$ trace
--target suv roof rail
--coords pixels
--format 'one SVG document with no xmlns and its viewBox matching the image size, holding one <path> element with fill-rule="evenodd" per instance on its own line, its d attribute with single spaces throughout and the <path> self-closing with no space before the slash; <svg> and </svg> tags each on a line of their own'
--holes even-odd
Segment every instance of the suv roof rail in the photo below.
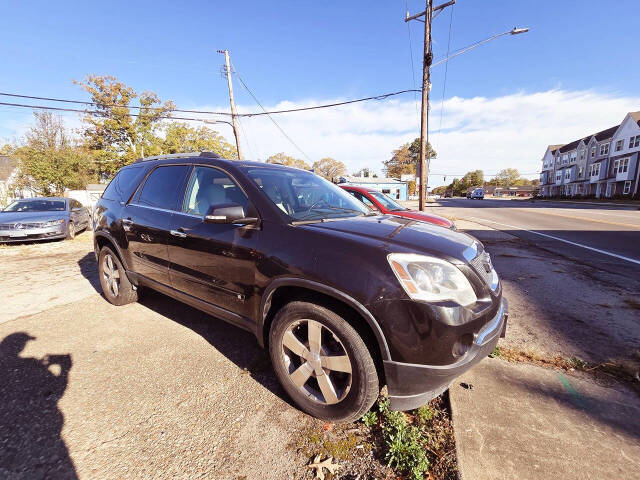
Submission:
<svg viewBox="0 0 640 480">
<path fill-rule="evenodd" d="M 174 158 L 197 157 L 203 157 L 220 159 L 224 158 L 216 153 L 207 151 L 203 151 L 203 152 L 183 153 L 166 154 L 147 157 L 137 159 L 135 163 L 154 160 L 169 159 Z"/>
</svg>

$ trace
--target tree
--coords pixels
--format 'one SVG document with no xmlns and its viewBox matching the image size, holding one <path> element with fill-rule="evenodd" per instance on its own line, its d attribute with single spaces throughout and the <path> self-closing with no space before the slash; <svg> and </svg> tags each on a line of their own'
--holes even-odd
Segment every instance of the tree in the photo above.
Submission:
<svg viewBox="0 0 640 480">
<path fill-rule="evenodd" d="M 40 195 L 62 195 L 66 189 L 84 189 L 89 182 L 96 179 L 94 164 L 90 155 L 85 149 L 75 144 L 68 133 L 61 118 L 49 112 L 34 112 L 35 122 L 26 135 L 22 146 L 15 149 L 13 153 L 18 161 L 18 174 L 14 186 L 21 189 L 27 188 Z"/>
<path fill-rule="evenodd" d="M 187 123 L 179 122 L 171 122 L 165 126 L 164 133 L 164 139 L 159 139 L 160 148 L 162 154 L 198 152 L 205 151 L 216 153 L 224 158 L 231 159 L 238 159 L 237 151 L 235 146 L 229 143 L 216 131 L 204 126 L 196 128 L 190 127 Z"/>
<path fill-rule="evenodd" d="M 306 170 L 310 170 L 311 168 L 304 160 L 295 158 L 287 155 L 282 152 L 270 156 L 267 158 L 266 163 L 279 164 L 287 166 Z"/>
<path fill-rule="evenodd" d="M 420 153 L 420 139 L 416 138 L 413 142 L 405 144 L 393 151 L 391 159 L 383 161 L 384 170 L 387 177 L 395 178 L 399 178 L 404 174 L 411 174 L 415 175 Z M 427 158 L 430 159 L 436 158 L 437 155 L 429 143 L 427 146 Z"/>
<path fill-rule="evenodd" d="M 499 186 L 503 186 L 507 187 L 509 186 L 513 186 L 520 177 L 518 170 L 514 168 L 507 168 L 499 171 L 495 178 Z"/>
<path fill-rule="evenodd" d="M 86 147 L 94 154 L 104 173 L 111 174 L 122 166 L 130 163 L 140 157 L 161 153 L 157 138 L 157 133 L 162 119 L 167 117 L 175 107 L 171 100 L 163 103 L 154 92 L 143 92 L 139 94 L 132 88 L 119 81 L 113 76 L 88 75 L 84 80 L 74 82 L 83 88 L 91 95 L 95 113 L 87 113 L 83 119 L 86 126 L 84 133 Z M 131 113 L 131 102 L 137 98 L 140 106 L 134 117 Z"/>
<path fill-rule="evenodd" d="M 313 163 L 313 168 L 314 172 L 330 181 L 337 177 L 344 175 L 347 171 L 346 167 L 343 162 L 327 157 Z"/>
</svg>

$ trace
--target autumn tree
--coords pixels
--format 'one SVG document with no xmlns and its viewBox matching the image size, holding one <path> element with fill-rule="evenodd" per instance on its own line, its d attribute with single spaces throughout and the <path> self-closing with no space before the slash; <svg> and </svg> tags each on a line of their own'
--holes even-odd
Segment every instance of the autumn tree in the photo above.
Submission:
<svg viewBox="0 0 640 480">
<path fill-rule="evenodd" d="M 122 166 L 130 163 L 138 158 L 161 153 L 161 148 L 156 138 L 162 118 L 166 118 L 175 107 L 171 100 L 163 103 L 154 92 L 143 92 L 139 94 L 132 88 L 119 81 L 113 76 L 88 75 L 84 80 L 74 82 L 91 94 L 91 101 L 95 104 L 92 111 L 84 116 L 83 120 L 86 126 L 83 133 L 87 148 L 95 155 L 97 162 L 102 166 L 102 173 L 112 174 Z M 137 99 L 140 108 L 132 113 L 132 102 Z"/>
<path fill-rule="evenodd" d="M 415 175 L 417 170 L 417 166 L 419 162 L 420 148 L 420 139 L 416 138 L 413 142 L 407 143 L 392 152 L 392 158 L 383 162 L 384 170 L 387 177 L 395 178 L 399 178 L 404 174 L 410 174 Z M 427 146 L 427 159 L 434 159 L 437 155 L 429 143 Z"/>
<path fill-rule="evenodd" d="M 514 168 L 507 168 L 499 171 L 497 175 L 494 177 L 494 181 L 497 181 L 498 186 L 505 186 L 503 187 L 513 186 L 520 177 L 518 170 Z"/>
<path fill-rule="evenodd" d="M 330 181 L 337 177 L 344 175 L 347 171 L 345 164 L 342 162 L 329 157 L 327 157 L 313 163 L 313 169 L 315 173 L 325 178 Z"/>
<path fill-rule="evenodd" d="M 190 127 L 187 123 L 181 122 L 171 122 L 164 127 L 164 138 L 158 139 L 159 147 L 162 154 L 183 153 L 207 151 L 215 153 L 224 158 L 231 159 L 238 159 L 237 151 L 235 146 L 227 142 L 224 137 L 217 132 L 205 126 L 197 127 Z"/>
<path fill-rule="evenodd" d="M 295 158 L 287 155 L 283 152 L 281 152 L 270 156 L 267 158 L 266 163 L 278 164 L 301 169 L 308 170 L 311 168 L 304 160 Z"/>
<path fill-rule="evenodd" d="M 84 189 L 89 182 L 96 180 L 95 167 L 91 157 L 87 151 L 72 139 L 61 118 L 49 112 L 34 112 L 35 121 L 27 133 L 21 145 L 12 151 L 18 162 L 18 174 L 14 186 L 21 189 L 27 188 L 40 195 L 62 195 L 66 189 Z"/>
</svg>

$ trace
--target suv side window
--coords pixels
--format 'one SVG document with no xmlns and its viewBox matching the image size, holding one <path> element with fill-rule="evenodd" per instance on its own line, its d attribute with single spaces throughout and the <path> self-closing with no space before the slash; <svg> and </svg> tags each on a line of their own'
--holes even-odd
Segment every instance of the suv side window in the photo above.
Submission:
<svg viewBox="0 0 640 480">
<path fill-rule="evenodd" d="M 169 210 L 179 210 L 182 201 L 184 189 L 183 184 L 184 179 L 191 167 L 187 165 L 158 166 L 147 178 L 135 202 L 139 205 L 152 207 Z"/>
<path fill-rule="evenodd" d="M 184 202 L 183 211 L 188 214 L 202 216 L 206 215 L 211 206 L 231 203 L 240 204 L 247 213 L 248 200 L 241 188 L 224 172 L 216 168 L 201 166 L 196 166 L 193 170 L 187 189 Z"/>
<path fill-rule="evenodd" d="M 102 195 L 102 198 L 110 200 L 121 201 L 127 201 L 135 189 L 137 185 L 133 183 L 136 178 L 141 172 L 141 167 L 130 167 L 121 169 L 108 185 Z"/>
<path fill-rule="evenodd" d="M 73 200 L 73 198 L 70 202 L 70 206 L 71 210 L 82 208 L 82 205 L 77 200 Z"/>
</svg>

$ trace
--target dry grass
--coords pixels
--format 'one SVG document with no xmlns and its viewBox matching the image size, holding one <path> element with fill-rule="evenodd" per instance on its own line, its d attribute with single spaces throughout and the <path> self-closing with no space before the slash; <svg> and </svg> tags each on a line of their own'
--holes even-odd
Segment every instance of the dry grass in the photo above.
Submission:
<svg viewBox="0 0 640 480">
<path fill-rule="evenodd" d="M 577 357 L 547 356 L 541 355 L 535 352 L 525 351 L 504 347 L 496 347 L 490 355 L 493 358 L 500 358 L 512 362 L 520 362 L 531 363 L 548 368 L 561 369 L 567 371 L 580 371 L 592 374 L 603 374 L 630 383 L 633 388 L 640 391 L 640 351 L 634 352 L 626 361 L 614 361 L 612 360 L 598 364 L 589 363 Z"/>
</svg>

